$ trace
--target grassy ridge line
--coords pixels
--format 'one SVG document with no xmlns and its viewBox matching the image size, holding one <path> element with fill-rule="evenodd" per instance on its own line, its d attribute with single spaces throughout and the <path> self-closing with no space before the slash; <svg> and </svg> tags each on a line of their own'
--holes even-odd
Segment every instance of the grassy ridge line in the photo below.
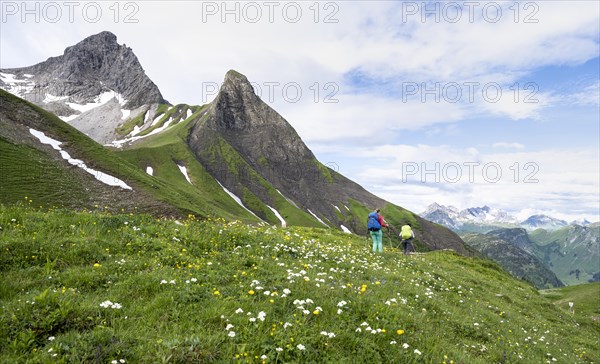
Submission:
<svg viewBox="0 0 600 364">
<path fill-rule="evenodd" d="M 406 259 L 395 251 L 373 256 L 363 239 L 329 230 L 304 228 L 258 228 L 221 220 L 197 221 L 192 218 L 181 222 L 142 215 L 119 215 L 57 211 L 42 212 L 18 207 L 0 207 L 0 271 L 3 277 L 0 294 L 0 362 L 107 362 L 123 359 L 127 362 L 202 362 L 301 363 L 310 362 L 363 363 L 384 362 L 419 363 L 543 363 L 550 362 L 587 363 L 600 361 L 597 339 L 600 329 L 598 323 L 583 324 L 525 283 L 515 280 L 490 261 L 473 259 L 446 252 L 434 252 Z"/>
</svg>

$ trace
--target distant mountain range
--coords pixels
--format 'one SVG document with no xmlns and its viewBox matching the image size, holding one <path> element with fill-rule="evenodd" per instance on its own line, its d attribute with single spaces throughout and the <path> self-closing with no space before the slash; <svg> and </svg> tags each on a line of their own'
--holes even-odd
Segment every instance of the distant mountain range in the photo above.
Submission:
<svg viewBox="0 0 600 364">
<path fill-rule="evenodd" d="M 449 228 L 458 233 L 469 246 L 498 263 L 515 276 L 528 281 L 540 288 L 552 286 L 557 287 L 563 284 L 570 285 L 600 280 L 600 224 L 585 220 L 570 222 L 544 215 L 533 215 L 522 221 L 504 211 L 486 206 L 459 210 L 452 206 L 445 206 L 435 203 L 421 213 L 422 217 Z"/>
<path fill-rule="evenodd" d="M 540 289 L 560 287 L 564 285 L 562 281 L 537 257 L 529 251 L 527 235 L 524 229 L 519 229 L 523 232 L 510 232 L 507 238 L 504 234 L 491 232 L 487 234 L 471 233 L 462 235 L 463 241 L 487 257 L 495 261 L 507 271 L 517 278 L 525 280 L 529 282 Z M 518 246 L 525 245 L 525 249 Z M 521 240 L 517 244 L 515 240 Z"/>
<path fill-rule="evenodd" d="M 538 229 L 555 230 L 571 225 L 587 226 L 591 223 L 587 220 L 575 221 L 569 223 L 563 220 L 544 215 L 533 215 L 522 221 L 511 215 L 507 212 L 496 208 L 492 208 L 488 206 L 467 208 L 463 210 L 459 210 L 455 207 L 451 206 L 445 206 L 434 203 L 419 215 L 424 218 L 433 222 L 440 224 L 458 232 L 474 232 L 485 233 L 500 228 L 512 228 L 519 227 L 531 231 Z"/>
<path fill-rule="evenodd" d="M 517 277 L 531 282 L 539 288 L 550 286 L 570 285 L 600 281 L 600 224 L 596 223 L 587 226 L 571 225 L 555 230 L 538 229 L 534 231 L 528 231 L 522 228 L 503 228 L 491 231 L 485 234 L 477 233 L 460 233 L 466 244 L 495 261 Z M 559 279 L 561 284 L 556 283 Z"/>
</svg>

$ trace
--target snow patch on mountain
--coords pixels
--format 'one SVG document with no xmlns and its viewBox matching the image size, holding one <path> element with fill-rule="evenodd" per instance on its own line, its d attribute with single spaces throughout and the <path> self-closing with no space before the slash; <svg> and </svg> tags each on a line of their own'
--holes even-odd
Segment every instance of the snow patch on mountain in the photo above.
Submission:
<svg viewBox="0 0 600 364">
<path fill-rule="evenodd" d="M 159 115 L 152 121 L 151 126 L 155 126 L 164 116 L 164 114 L 161 114 Z"/>
<path fill-rule="evenodd" d="M 277 210 L 272 207 L 268 205 L 266 205 L 276 216 L 280 221 L 282 227 L 286 227 L 287 225 L 286 221 L 283 218 Z"/>
<path fill-rule="evenodd" d="M 257 218 L 262 221 L 265 221 L 261 219 L 244 205 L 242 201 L 239 197 L 229 190 L 217 180 L 215 178 L 215 180 L 224 191 L 225 192 L 237 203 L 247 211 Z"/>
<path fill-rule="evenodd" d="M 97 107 L 103 105 L 112 100 L 116 98 L 120 105 L 124 105 L 126 102 L 121 95 L 112 91 L 106 91 L 95 97 L 94 102 L 84 104 L 80 104 L 72 102 L 65 102 L 71 109 L 81 112 L 79 113 L 84 113 Z"/>
<path fill-rule="evenodd" d="M 154 135 L 158 134 L 170 127 L 174 120 L 171 116 L 162 126 L 154 129 L 150 132 L 144 135 L 137 135 L 148 128 L 140 127 L 136 125 L 132 131 L 127 138 L 117 140 L 113 140 L 113 141 L 104 145 L 118 148 L 122 148 L 126 144 L 130 144 L 141 139 Z M 160 119 L 164 115 L 161 115 L 154 120 Z M 155 125 L 154 121 L 150 127 Z M 150 111 L 147 112 L 150 113 Z"/>
<path fill-rule="evenodd" d="M 129 118 L 130 114 L 131 114 L 131 110 L 123 109 L 121 109 L 122 115 L 123 115 L 121 119 L 124 120 L 128 118 Z"/>
<path fill-rule="evenodd" d="M 192 184 L 192 183 L 189 176 L 187 172 L 187 170 L 186 166 L 178 165 L 177 165 L 179 169 L 189 183 Z"/>
<path fill-rule="evenodd" d="M 8 73 L 4 73 L 0 72 L 0 79 L 5 85 L 3 88 L 8 92 L 16 96 L 23 98 L 27 94 L 32 92 L 35 86 L 35 82 L 28 79 L 18 79 L 15 74 Z"/>
<path fill-rule="evenodd" d="M 72 114 L 74 115 L 66 116 L 59 116 L 60 119 L 68 123 L 69 123 L 75 119 L 80 115 L 76 114 Z"/>
<path fill-rule="evenodd" d="M 110 186 L 120 187 L 124 189 L 132 190 L 132 188 L 123 181 L 115 177 L 88 167 L 86 165 L 82 160 L 71 158 L 68 152 L 64 151 L 60 146 L 62 142 L 56 140 L 46 136 L 44 133 L 30 128 L 29 130 L 31 134 L 37 138 L 42 144 L 46 144 L 52 146 L 52 148 L 60 152 L 61 156 L 70 164 L 79 167 L 95 177 L 99 181 Z"/>
<path fill-rule="evenodd" d="M 47 93 L 44 99 L 44 100 L 41 101 L 45 104 L 47 104 L 53 102 L 61 101 L 65 100 L 69 98 L 68 96 L 56 96 L 49 93 Z"/>
<path fill-rule="evenodd" d="M 322 220 L 309 209 L 306 210 L 316 219 L 322 224 L 328 227 L 328 225 L 327 224 L 322 221 L 324 220 Z"/>
<path fill-rule="evenodd" d="M 276 189 L 277 192 L 291 204 L 295 207 L 298 208 L 298 207 L 295 202 L 287 197 L 288 196 L 283 195 L 279 189 Z"/>
<path fill-rule="evenodd" d="M 352 234 L 351 230 L 350 230 L 346 227 L 344 225 L 340 225 L 340 227 L 344 233 Z"/>
</svg>

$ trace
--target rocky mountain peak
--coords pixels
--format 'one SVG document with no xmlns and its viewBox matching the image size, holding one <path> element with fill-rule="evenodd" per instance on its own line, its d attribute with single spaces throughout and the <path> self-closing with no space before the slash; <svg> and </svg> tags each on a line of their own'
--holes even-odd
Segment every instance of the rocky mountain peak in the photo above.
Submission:
<svg viewBox="0 0 600 364">
<path fill-rule="evenodd" d="M 218 128 L 232 130 L 241 130 L 250 129 L 259 125 L 263 125 L 267 122 L 274 120 L 274 111 L 261 101 L 259 97 L 255 94 L 253 87 L 245 76 L 233 70 L 229 70 L 226 75 L 223 83 L 216 98 L 211 105 L 216 117 L 215 121 Z"/>
<path fill-rule="evenodd" d="M 57 105 L 46 105 L 56 100 L 60 100 L 83 105 L 95 102 L 99 95 L 111 93 L 122 101 L 125 109 L 133 110 L 143 105 L 166 103 L 158 88 L 148 77 L 131 48 L 117 43 L 117 38 L 112 32 L 104 31 L 88 37 L 76 44 L 65 49 L 64 54 L 60 56 L 50 58 L 45 61 L 29 67 L 1 70 L 4 74 L 8 74 L 17 79 L 25 78 L 32 91 L 13 93 L 61 115 L 67 116 L 72 114 L 73 110 L 55 107 Z M 10 85 L 5 84 L 3 88 L 10 90 Z"/>
<path fill-rule="evenodd" d="M 534 230 L 540 228 L 551 230 L 555 230 L 563 227 L 569 225 L 566 221 L 548 216 L 539 214 L 541 215 L 533 215 L 528 218 L 520 224 L 527 229 Z"/>
<path fill-rule="evenodd" d="M 103 31 L 97 34 L 92 35 L 84 39 L 75 45 L 66 48 L 64 54 L 66 55 L 84 49 L 88 49 L 93 51 L 97 53 L 107 53 L 116 50 L 121 46 L 117 43 L 117 39 L 116 35 L 108 31 Z M 126 48 L 125 46 L 122 47 Z"/>
<path fill-rule="evenodd" d="M 239 84 L 246 84 L 250 85 L 250 83 L 245 75 L 242 74 L 232 69 L 226 73 L 225 78 L 225 82 L 231 82 Z"/>
<path fill-rule="evenodd" d="M 307 159 L 313 160 L 314 156 L 301 139 L 293 127 L 280 115 L 257 96 L 251 84 L 245 76 L 231 69 L 227 74 L 219 92 L 211 106 L 211 116 L 207 122 L 208 127 L 216 130 L 242 154 L 249 157 L 249 160 L 256 162 L 260 158 L 275 163 L 303 162 Z"/>
</svg>

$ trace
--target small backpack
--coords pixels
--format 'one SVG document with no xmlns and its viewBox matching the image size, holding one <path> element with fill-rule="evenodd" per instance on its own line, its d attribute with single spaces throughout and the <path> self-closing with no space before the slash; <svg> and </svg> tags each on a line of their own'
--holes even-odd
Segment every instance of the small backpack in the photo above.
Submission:
<svg viewBox="0 0 600 364">
<path fill-rule="evenodd" d="M 382 228 L 378 220 L 378 214 L 375 212 L 373 212 L 368 215 L 368 222 L 367 226 L 369 231 L 378 231 Z"/>
<path fill-rule="evenodd" d="M 403 240 L 407 240 L 413 237 L 412 230 L 410 226 L 409 225 L 405 225 L 401 227 L 401 233 L 400 235 Z"/>
</svg>

